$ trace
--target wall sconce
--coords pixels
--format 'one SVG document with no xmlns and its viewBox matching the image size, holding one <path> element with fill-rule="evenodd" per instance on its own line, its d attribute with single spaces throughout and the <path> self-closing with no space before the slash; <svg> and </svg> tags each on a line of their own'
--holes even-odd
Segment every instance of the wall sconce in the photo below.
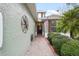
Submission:
<svg viewBox="0 0 79 59">
<path fill-rule="evenodd" d="M 28 29 L 28 19 L 26 15 L 23 15 L 21 20 L 21 24 L 22 32 L 26 33 Z"/>
</svg>

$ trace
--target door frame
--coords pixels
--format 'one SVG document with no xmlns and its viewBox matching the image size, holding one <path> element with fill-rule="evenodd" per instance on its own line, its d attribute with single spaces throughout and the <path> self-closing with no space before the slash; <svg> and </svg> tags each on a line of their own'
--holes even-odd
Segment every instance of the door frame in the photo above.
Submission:
<svg viewBox="0 0 79 59">
<path fill-rule="evenodd" d="M 37 27 L 39 23 L 40 23 L 42 29 L 41 33 L 42 31 L 41 35 L 43 36 L 43 30 L 44 32 L 43 28 L 43 24 L 44 22 L 36 22 L 36 27 L 37 37 L 39 35 L 37 31 Z"/>
</svg>

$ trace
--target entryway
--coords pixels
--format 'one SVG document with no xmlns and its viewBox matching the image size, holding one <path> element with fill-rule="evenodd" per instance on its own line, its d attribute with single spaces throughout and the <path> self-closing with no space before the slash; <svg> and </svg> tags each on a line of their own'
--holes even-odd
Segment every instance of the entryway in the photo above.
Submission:
<svg viewBox="0 0 79 59">
<path fill-rule="evenodd" d="M 43 35 L 42 31 L 43 33 L 43 23 L 42 22 L 38 22 L 36 23 L 37 29 L 37 36 L 40 35 L 42 36 Z"/>
<path fill-rule="evenodd" d="M 37 25 L 37 35 L 42 35 L 42 25 L 40 24 L 41 25 Z"/>
</svg>

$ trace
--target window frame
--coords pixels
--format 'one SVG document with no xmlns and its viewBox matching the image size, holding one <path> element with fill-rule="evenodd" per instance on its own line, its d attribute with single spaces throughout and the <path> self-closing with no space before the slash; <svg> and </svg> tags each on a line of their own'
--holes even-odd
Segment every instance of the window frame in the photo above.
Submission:
<svg viewBox="0 0 79 59">
<path fill-rule="evenodd" d="M 0 49 L 2 47 L 3 41 L 3 16 L 1 12 L 0 13 Z"/>
</svg>

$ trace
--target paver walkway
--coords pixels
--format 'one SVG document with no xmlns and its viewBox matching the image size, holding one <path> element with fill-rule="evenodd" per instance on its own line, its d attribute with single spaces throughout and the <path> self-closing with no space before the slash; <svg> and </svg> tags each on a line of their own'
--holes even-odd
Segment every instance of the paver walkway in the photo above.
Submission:
<svg viewBox="0 0 79 59">
<path fill-rule="evenodd" d="M 26 53 L 26 55 L 31 56 L 56 56 L 56 52 L 55 54 L 54 50 L 49 43 L 48 40 L 41 36 L 39 36 L 34 39 L 36 40 L 34 40 Z"/>
</svg>

